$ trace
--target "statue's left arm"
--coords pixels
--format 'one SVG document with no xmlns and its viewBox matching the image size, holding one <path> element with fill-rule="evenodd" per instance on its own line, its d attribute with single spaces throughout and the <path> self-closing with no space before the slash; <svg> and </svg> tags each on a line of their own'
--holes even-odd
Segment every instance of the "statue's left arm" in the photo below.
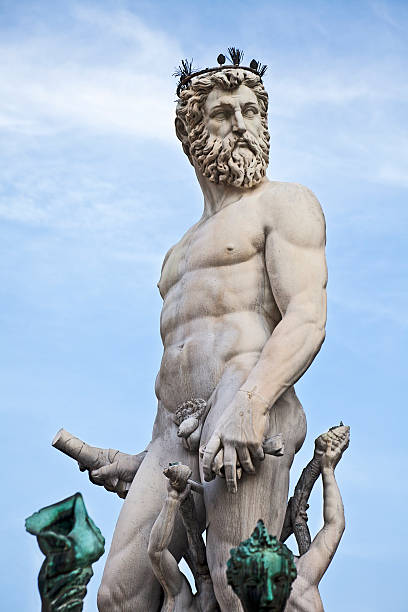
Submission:
<svg viewBox="0 0 408 612">
<path fill-rule="evenodd" d="M 257 363 L 229 406 L 225 410 L 205 450 L 203 466 L 206 479 L 211 479 L 212 464 L 220 448 L 224 448 L 224 464 L 227 486 L 230 491 L 236 491 L 236 465 L 238 460 L 244 470 L 254 472 L 253 459 L 263 459 L 262 444 L 270 410 L 279 397 L 299 379 L 312 362 L 325 338 L 327 271 L 325 257 L 325 226 L 324 217 L 317 199 L 309 190 L 299 185 L 287 185 L 272 204 L 265 202 L 265 262 L 273 295 L 282 317 L 263 349 Z"/>
</svg>

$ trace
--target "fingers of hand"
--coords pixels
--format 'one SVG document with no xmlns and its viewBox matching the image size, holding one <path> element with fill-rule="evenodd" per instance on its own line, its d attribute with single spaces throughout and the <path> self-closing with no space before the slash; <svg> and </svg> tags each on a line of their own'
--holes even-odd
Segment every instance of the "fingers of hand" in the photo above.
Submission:
<svg viewBox="0 0 408 612">
<path fill-rule="evenodd" d="M 130 461 L 127 459 L 120 458 L 116 463 L 116 467 L 115 474 L 120 480 L 131 483 L 135 477 L 138 467 L 136 461 Z"/>
<path fill-rule="evenodd" d="M 212 471 L 217 475 L 223 478 L 224 476 L 223 465 L 224 467 L 224 453 L 223 448 L 221 448 L 216 455 L 212 464 Z"/>
<path fill-rule="evenodd" d="M 108 465 L 102 467 L 92 471 L 89 473 L 89 477 L 92 482 L 97 485 L 104 486 L 105 489 L 112 492 L 116 492 L 118 485 L 119 480 L 118 475 L 118 467 L 116 461 L 115 463 Z"/>
<path fill-rule="evenodd" d="M 118 487 L 118 483 L 120 482 L 118 478 L 111 478 L 113 479 L 105 480 L 105 481 L 103 485 L 105 489 L 111 492 L 117 492 Z"/>
<path fill-rule="evenodd" d="M 115 489 L 115 493 L 117 493 L 122 499 L 126 499 L 125 498 L 128 493 L 129 489 L 129 483 L 124 481 L 125 480 L 118 480 Z"/>
<path fill-rule="evenodd" d="M 265 454 L 263 448 L 261 444 L 258 445 L 252 449 L 250 449 L 251 451 L 252 458 L 262 462 L 265 458 Z"/>
<path fill-rule="evenodd" d="M 183 502 L 187 497 L 190 493 L 191 491 L 191 487 L 188 483 L 186 487 L 184 490 L 180 495 L 179 500 L 180 498 L 180 502 Z"/>
<path fill-rule="evenodd" d="M 249 473 L 254 474 L 255 470 L 249 451 L 247 447 L 237 447 L 237 452 L 240 464 L 243 469 L 244 470 Z"/>
<path fill-rule="evenodd" d="M 96 483 L 103 485 L 105 481 L 113 478 L 117 478 L 118 470 L 118 465 L 116 462 L 111 464 L 107 465 L 95 470 L 91 471 L 90 474 Z"/>
<path fill-rule="evenodd" d="M 205 448 L 203 458 L 203 467 L 204 477 L 207 482 L 213 479 L 211 467 L 215 457 L 219 450 L 221 445 L 221 441 L 218 435 L 213 435 L 208 443 Z"/>
<path fill-rule="evenodd" d="M 237 458 L 237 454 L 236 450 L 234 446 L 225 446 L 224 449 L 224 468 L 227 487 L 228 491 L 232 493 L 237 493 L 237 479 L 236 470 Z"/>
<path fill-rule="evenodd" d="M 340 443 L 342 450 L 346 450 L 348 448 L 350 441 L 350 436 L 348 431 L 346 431 L 343 435 Z"/>
</svg>

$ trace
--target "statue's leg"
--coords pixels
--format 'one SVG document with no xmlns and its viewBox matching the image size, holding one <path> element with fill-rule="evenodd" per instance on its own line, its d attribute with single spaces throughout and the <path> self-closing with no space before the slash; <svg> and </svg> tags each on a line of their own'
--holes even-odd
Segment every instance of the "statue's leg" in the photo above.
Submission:
<svg viewBox="0 0 408 612">
<path fill-rule="evenodd" d="M 147 551 L 151 528 L 161 509 L 166 495 L 167 480 L 163 474 L 163 469 L 171 462 L 179 461 L 189 466 L 193 471 L 192 477 L 199 481 L 197 453 L 191 453 L 184 449 L 177 435 L 177 428 L 164 410 L 156 421 L 153 441 L 149 446 L 147 454 L 132 484 L 121 511 L 115 530 L 98 595 L 98 611 L 103 612 L 129 612 L 144 611 L 154 612 L 159 611 L 161 588 L 152 571 Z M 171 547 L 171 551 L 176 558 L 181 558 L 185 544 L 185 536 L 181 521 L 176 527 Z M 200 510 L 199 496 L 195 494 L 196 504 Z M 203 505 L 201 501 L 201 516 L 203 516 Z"/>
<path fill-rule="evenodd" d="M 224 479 L 217 478 L 205 486 L 205 501 L 207 516 L 207 557 L 217 600 L 223 612 L 242 612 L 241 604 L 226 581 L 226 565 L 231 549 L 250 536 L 258 520 L 263 519 L 269 532 L 279 536 L 282 528 L 288 497 L 289 472 L 295 452 L 300 448 L 306 434 L 306 422 L 302 408 L 293 391 L 289 390 L 277 403 L 271 412 L 270 425 L 267 435 L 283 434 L 285 446 L 285 453 L 283 457 L 266 456 L 264 461 L 256 464 L 256 475 L 244 474 L 238 484 L 237 494 L 228 493 Z M 227 384 L 225 390 L 219 389 L 218 393 L 206 422 L 202 437 L 202 444 L 208 440 L 216 423 L 232 392 L 231 385 Z"/>
</svg>

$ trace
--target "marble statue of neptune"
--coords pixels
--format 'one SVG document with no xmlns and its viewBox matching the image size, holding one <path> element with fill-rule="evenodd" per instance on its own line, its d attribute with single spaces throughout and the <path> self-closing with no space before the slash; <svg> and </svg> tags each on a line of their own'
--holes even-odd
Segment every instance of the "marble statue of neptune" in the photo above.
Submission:
<svg viewBox="0 0 408 612">
<path fill-rule="evenodd" d="M 99 612 L 160 611 L 161 589 L 149 563 L 148 544 L 152 527 L 161 510 L 167 493 L 161 468 L 176 460 L 191 467 L 193 479 L 204 483 L 204 496 L 194 494 L 202 529 L 207 528 L 207 558 L 216 597 L 222 612 L 241 611 L 241 604 L 227 584 L 225 568 L 230 549 L 248 537 L 260 517 L 269 532 L 280 535 L 287 505 L 289 472 L 294 456 L 306 437 L 306 418 L 293 386 L 310 365 L 324 341 L 326 313 L 325 221 L 319 204 L 312 192 L 299 184 L 271 181 L 266 177 L 269 149 L 267 118 L 268 97 L 259 74 L 245 68 L 225 67 L 192 77 L 181 90 L 176 112 L 176 133 L 195 172 L 203 194 L 203 215 L 166 254 L 158 287 L 163 300 L 161 327 L 163 355 L 156 383 L 158 407 L 151 441 L 143 461 L 124 455 L 90 474 L 94 481 L 110 490 L 122 488 L 125 480 L 132 481 L 117 524 L 98 596 Z M 281 433 L 285 448 L 282 456 L 264 455 L 264 439 Z M 178 560 L 186 548 L 185 533 L 178 526 L 169 549 Z"/>
</svg>

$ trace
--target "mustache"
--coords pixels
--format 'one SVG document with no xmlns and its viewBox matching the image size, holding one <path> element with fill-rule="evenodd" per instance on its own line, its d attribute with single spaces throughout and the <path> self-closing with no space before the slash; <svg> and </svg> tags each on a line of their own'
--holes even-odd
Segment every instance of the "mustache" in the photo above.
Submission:
<svg viewBox="0 0 408 612">
<path fill-rule="evenodd" d="M 255 136 L 248 132 L 246 132 L 243 134 L 238 136 L 234 136 L 234 139 L 231 143 L 233 149 L 237 148 L 238 144 L 243 144 L 247 145 L 255 155 L 259 147 L 258 139 Z"/>
<path fill-rule="evenodd" d="M 247 131 L 241 135 L 230 134 L 223 138 L 208 138 L 208 134 L 206 134 L 206 141 L 205 145 L 202 149 L 202 154 L 206 159 L 206 163 L 208 164 L 219 158 L 220 162 L 225 162 L 238 148 L 239 144 L 245 144 L 250 151 L 255 155 L 258 153 L 260 145 L 258 139 Z"/>
<path fill-rule="evenodd" d="M 195 132 L 191 142 L 190 152 L 197 161 L 204 175 L 215 183 L 226 183 L 237 186 L 250 187 L 260 182 L 265 173 L 269 158 L 269 135 L 266 125 L 258 137 L 247 131 L 241 134 L 231 133 L 223 137 L 210 135 L 207 127 L 204 123 Z"/>
</svg>

